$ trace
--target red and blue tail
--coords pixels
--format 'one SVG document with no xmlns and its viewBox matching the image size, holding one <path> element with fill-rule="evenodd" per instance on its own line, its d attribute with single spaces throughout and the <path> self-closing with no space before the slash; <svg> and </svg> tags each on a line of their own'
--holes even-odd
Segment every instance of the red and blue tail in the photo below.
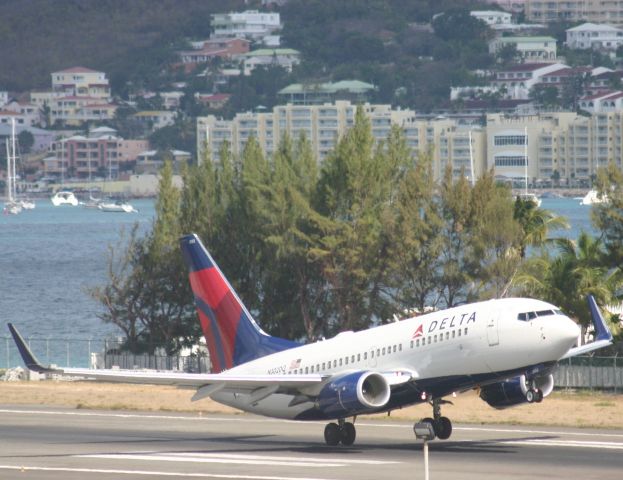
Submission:
<svg viewBox="0 0 623 480">
<path fill-rule="evenodd" d="M 239 298 L 196 234 L 191 234 L 181 238 L 180 242 L 182 251 L 189 268 L 189 277 L 201 325 L 209 350 L 213 372 L 217 373 L 266 355 L 298 346 L 298 343 L 270 336 L 261 330 Z"/>
</svg>

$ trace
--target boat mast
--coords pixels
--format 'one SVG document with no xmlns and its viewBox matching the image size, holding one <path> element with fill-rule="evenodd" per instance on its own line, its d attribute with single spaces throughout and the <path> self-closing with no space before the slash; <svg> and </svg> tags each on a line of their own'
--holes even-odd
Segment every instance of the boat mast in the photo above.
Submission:
<svg viewBox="0 0 623 480">
<path fill-rule="evenodd" d="M 524 127 L 524 152 L 525 174 L 525 191 L 526 197 L 527 199 L 528 187 L 528 138 L 527 127 L 528 126 Z"/>
<path fill-rule="evenodd" d="M 8 138 L 5 144 L 6 148 L 7 162 L 7 203 L 11 203 L 13 201 L 12 196 L 12 186 L 11 163 L 11 159 L 10 148 Z"/>
<path fill-rule="evenodd" d="M 474 169 L 474 161 L 473 157 L 472 140 L 472 132 L 470 128 L 469 133 L 469 143 L 470 161 L 471 181 L 472 186 L 473 188 L 475 184 Z"/>
<path fill-rule="evenodd" d="M 15 126 L 15 119 L 13 116 L 12 120 L 11 141 L 12 153 L 11 158 L 12 170 L 9 171 L 9 174 L 12 175 L 12 185 L 11 200 L 15 200 L 17 198 L 16 179 L 16 149 Z"/>
</svg>

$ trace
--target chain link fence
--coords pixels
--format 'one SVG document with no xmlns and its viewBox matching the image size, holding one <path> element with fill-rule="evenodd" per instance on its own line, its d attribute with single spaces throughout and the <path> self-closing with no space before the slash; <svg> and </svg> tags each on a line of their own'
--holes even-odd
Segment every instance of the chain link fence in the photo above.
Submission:
<svg viewBox="0 0 623 480">
<path fill-rule="evenodd" d="M 204 349 L 173 356 L 158 354 L 153 355 L 143 354 L 139 355 L 120 351 L 121 342 L 114 339 L 73 339 L 32 337 L 25 339 L 33 352 L 43 364 L 63 367 L 141 369 L 173 370 L 197 373 L 208 373 L 210 369 L 209 355 Z M 594 389 L 607 390 L 618 393 L 623 391 L 623 358 L 617 357 L 579 356 L 562 361 L 553 374 L 556 387 L 567 389 Z M 2 336 L 0 340 L 0 370 L 24 365 L 11 336 Z"/>
</svg>

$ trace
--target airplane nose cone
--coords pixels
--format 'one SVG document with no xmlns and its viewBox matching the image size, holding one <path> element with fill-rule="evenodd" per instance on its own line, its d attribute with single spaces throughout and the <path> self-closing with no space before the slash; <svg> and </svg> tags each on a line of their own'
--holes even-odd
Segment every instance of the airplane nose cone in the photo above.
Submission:
<svg viewBox="0 0 623 480">
<path fill-rule="evenodd" d="M 581 331 L 579 326 L 573 321 L 566 317 L 559 320 L 557 327 L 558 331 L 558 335 L 561 341 L 568 342 L 572 345 L 577 340 L 579 336 Z"/>
</svg>

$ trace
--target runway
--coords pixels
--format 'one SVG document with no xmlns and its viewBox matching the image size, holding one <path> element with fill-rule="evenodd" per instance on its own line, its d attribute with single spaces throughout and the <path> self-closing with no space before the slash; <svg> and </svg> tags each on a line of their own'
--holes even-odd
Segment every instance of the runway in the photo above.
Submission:
<svg viewBox="0 0 623 480">
<path fill-rule="evenodd" d="M 324 423 L 288 422 L 246 415 L 187 415 L 183 414 L 93 411 L 42 407 L 0 406 L 0 479 L 85 479 L 184 478 L 274 480 L 318 480 L 411 479 L 424 478 L 422 444 L 413 437 L 412 424 L 380 417 L 377 421 L 357 421 L 357 441 L 353 447 L 327 447 L 323 440 Z M 456 425 L 451 441 L 430 443 L 430 479 L 519 479 L 534 478 L 619 480 L 623 474 L 623 430 L 615 431 L 530 427 Z"/>
</svg>

